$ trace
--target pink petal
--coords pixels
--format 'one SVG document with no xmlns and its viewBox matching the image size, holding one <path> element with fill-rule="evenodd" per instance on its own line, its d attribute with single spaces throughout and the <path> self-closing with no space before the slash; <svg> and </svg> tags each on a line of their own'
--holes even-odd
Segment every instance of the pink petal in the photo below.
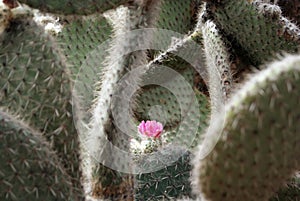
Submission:
<svg viewBox="0 0 300 201">
<path fill-rule="evenodd" d="M 149 121 L 150 120 L 146 121 L 142 121 L 138 127 L 138 129 L 140 133 L 149 137 L 156 137 L 154 138 L 160 137 L 161 134 L 163 130 L 163 125 L 161 123 L 154 121 L 156 120 Z"/>
<path fill-rule="evenodd" d="M 141 134 L 145 134 L 146 129 L 145 125 L 145 121 L 143 121 L 139 124 L 138 129 Z"/>
</svg>

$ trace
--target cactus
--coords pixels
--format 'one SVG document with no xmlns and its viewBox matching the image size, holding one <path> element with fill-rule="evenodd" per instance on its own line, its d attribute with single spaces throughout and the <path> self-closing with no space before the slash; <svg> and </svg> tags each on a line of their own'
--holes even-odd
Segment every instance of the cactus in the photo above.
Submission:
<svg viewBox="0 0 300 201">
<path fill-rule="evenodd" d="M 93 103 L 94 98 L 94 88 L 98 80 L 98 76 L 103 70 L 101 67 L 95 68 L 95 66 L 103 62 L 105 58 L 101 57 L 94 58 L 95 55 L 89 53 L 97 50 L 97 46 L 98 46 L 111 38 L 112 31 L 112 27 L 104 16 L 91 15 L 87 16 L 67 16 L 60 19 L 64 25 L 60 33 L 58 33 L 56 37 L 66 59 L 66 64 L 71 74 L 71 79 L 75 80 L 73 91 L 76 91 L 78 104 L 81 107 L 76 112 L 83 111 L 81 119 L 76 121 L 87 121 L 92 116 L 87 113 Z"/>
<path fill-rule="evenodd" d="M 193 25 L 195 21 L 195 16 L 194 16 L 197 11 L 197 0 L 189 0 L 184 2 L 182 1 L 175 1 L 161 0 L 161 4 L 159 8 L 160 11 L 158 15 L 159 16 L 156 22 L 156 26 L 154 27 L 171 30 L 181 33 L 188 33 L 193 27 Z"/>
<path fill-rule="evenodd" d="M 51 146 L 39 132 L 32 130 L 29 126 L 18 120 L 14 117 L 0 110 L 0 135 L 1 143 L 0 148 L 1 152 L 0 179 L 1 183 L 0 188 L 0 199 L 2 200 L 69 200 L 67 201 L 79 200 L 78 194 L 77 190 L 72 188 L 72 181 L 69 175 L 67 174 L 54 151 L 51 150 Z"/>
<path fill-rule="evenodd" d="M 172 152 L 177 152 L 182 151 L 183 155 L 175 162 L 171 164 L 167 164 L 163 169 L 153 172 L 149 173 L 140 174 L 136 176 L 136 200 L 149 200 L 153 201 L 158 200 L 172 199 L 185 196 L 193 197 L 191 190 L 191 186 L 189 181 L 190 173 L 192 167 L 190 163 L 191 153 L 189 152 L 185 152 L 177 147 L 169 147 L 161 152 L 166 152 L 166 155 L 171 155 Z M 153 156 L 150 160 L 146 161 L 144 165 L 151 165 L 160 160 Z"/>
<path fill-rule="evenodd" d="M 79 1 L 64 0 L 62 1 L 49 1 L 27 0 L 20 0 L 19 3 L 24 3 L 32 7 L 40 10 L 44 12 L 47 12 L 61 14 L 67 15 L 72 14 L 83 15 L 87 15 L 92 14 L 98 12 L 102 13 L 110 9 L 116 8 L 121 5 L 126 3 L 130 1 L 128 0 L 90 0 L 85 2 Z"/>
<path fill-rule="evenodd" d="M 299 134 L 299 113 L 296 105 L 299 100 L 299 55 L 287 57 L 286 53 L 299 54 L 299 33 L 297 8 L 298 1 L 244 0 L 237 1 L 229 0 L 119 0 L 57 1 L 15 0 L 0 0 L 0 131 L 2 159 L 7 162 L 0 165 L 0 198 L 11 200 L 203 200 L 215 201 L 220 200 L 299 200 L 299 175 L 295 174 L 299 169 Z M 137 126 L 142 120 L 158 120 L 164 125 L 164 131 L 154 140 L 147 139 L 146 151 L 138 151 L 131 146 L 132 138 L 142 145 L 144 138 L 139 136 Z M 60 25 L 61 30 L 49 31 L 49 19 Z M 167 37 L 163 31 L 151 31 L 147 28 L 157 28 L 179 33 Z M 221 123 L 223 107 L 226 108 L 224 130 Z M 41 23 L 37 18 L 45 15 L 49 17 Z M 212 147 L 205 143 L 216 140 L 216 146 Z M 284 57 L 281 62 L 269 64 L 273 60 Z M 152 167 L 161 167 L 148 172 L 142 170 Z M 172 71 L 167 73 L 159 66 L 165 66 Z M 126 89 L 135 90 L 131 95 Z M 249 77 L 251 81 L 245 82 L 245 77 Z M 138 31 L 143 34 L 135 35 Z"/>
<path fill-rule="evenodd" d="M 75 80 L 77 75 L 84 76 L 79 74 L 79 70 L 82 74 L 85 69 L 80 70 L 79 68 L 84 66 L 87 54 L 92 51 L 100 44 L 101 44 L 110 38 L 112 31 L 112 27 L 102 15 L 98 16 L 94 15 L 85 16 L 65 17 L 59 20 L 63 21 L 64 26 L 60 34 L 58 34 L 59 43 L 61 44 L 61 48 L 64 50 L 63 52 L 66 56 L 69 67 Z M 95 72 L 96 74 L 100 72 Z"/>
<path fill-rule="evenodd" d="M 159 105 L 165 112 L 157 112 L 157 114 L 153 114 L 152 117 L 154 119 L 161 120 L 159 121 L 164 122 L 165 126 L 170 126 L 168 127 L 176 126 L 180 122 L 181 114 L 178 101 L 176 100 L 177 98 L 170 92 L 166 88 L 158 86 L 152 87 L 146 86 L 141 89 L 143 90 L 139 96 L 137 100 L 139 104 L 138 105 L 139 107 L 135 109 L 136 117 L 141 120 L 146 119 L 151 119 L 151 111 L 152 107 Z M 190 67 L 182 72 L 184 77 L 190 85 L 193 85 L 193 81 L 195 73 L 191 67 Z M 160 96 L 156 95 L 158 94 L 163 94 Z M 186 88 L 181 90 L 187 90 Z M 182 91 L 180 94 L 184 94 Z"/>
<path fill-rule="evenodd" d="M 203 31 L 202 29 L 206 58 L 207 63 L 210 87 L 210 94 L 218 94 L 212 90 L 222 90 L 223 96 L 211 97 L 212 107 L 212 111 L 217 111 L 219 110 L 217 102 L 224 104 L 225 100 L 229 97 L 232 83 L 233 81 L 231 69 L 230 53 L 228 51 L 224 40 L 218 31 L 215 24 L 211 21 L 208 20 L 203 26 Z"/>
<path fill-rule="evenodd" d="M 209 107 L 206 102 L 207 101 L 205 96 L 199 92 L 197 92 L 197 100 L 199 101 L 200 123 L 199 127 L 195 135 L 186 135 L 183 137 L 190 137 L 186 139 L 181 139 L 178 135 L 178 129 L 171 129 L 167 128 L 168 132 L 163 134 L 161 138 L 167 142 L 172 142 L 179 139 L 183 142 L 193 142 L 190 146 L 189 150 L 175 146 L 166 147 L 159 151 L 166 155 L 166 159 L 170 154 L 169 158 L 178 156 L 178 154 L 173 153 L 183 152 L 176 161 L 171 164 L 166 164 L 159 170 L 148 173 L 141 173 L 135 176 L 135 200 L 166 200 L 180 198 L 187 196 L 191 198 L 195 198 L 195 196 L 192 192 L 189 178 L 192 167 L 190 163 L 191 156 L 193 157 L 191 152 L 198 143 L 202 141 L 202 136 L 201 134 L 207 125 L 206 122 L 210 112 Z M 138 164 L 142 164 L 147 167 L 159 162 L 156 161 L 165 161 L 161 158 L 156 158 L 159 156 L 146 157 L 146 160 L 142 155 L 137 157 L 139 161 Z M 186 117 L 192 122 L 197 115 L 193 115 L 193 111 L 189 111 L 192 115 Z M 182 125 L 186 131 L 186 125 Z M 177 178 L 174 180 L 171 178 Z"/>
<path fill-rule="evenodd" d="M 282 11 L 283 15 L 294 21 L 299 25 L 300 21 L 299 8 L 299 0 L 279 0 L 275 1 L 277 5 L 279 5 L 282 9 Z"/>
<path fill-rule="evenodd" d="M 241 51 L 240 53 L 250 61 L 254 65 L 260 65 L 267 61 L 271 61 L 277 53 L 285 52 L 294 53 L 298 51 L 298 46 L 299 28 L 293 24 L 281 15 L 281 10 L 274 7 L 275 11 L 265 10 L 266 6 L 260 7 L 253 3 L 252 4 L 246 1 L 235 1 L 227 0 L 216 3 L 215 1 L 207 0 L 208 4 L 207 5 L 216 23 L 224 30 L 224 34 L 235 42 L 233 44 Z M 255 32 L 255 37 L 253 37 Z"/>
<path fill-rule="evenodd" d="M 76 179 L 79 186 L 80 172 L 79 143 L 77 134 L 74 126 L 72 117 L 71 92 L 71 85 L 68 70 L 65 68 L 63 59 L 60 54 L 53 39 L 45 34 L 42 28 L 37 25 L 32 19 L 25 19 L 20 20 L 16 19 L 10 23 L 10 27 L 4 31 L 0 37 L 1 42 L 0 59 L 2 65 L 0 66 L 1 82 L 1 106 L 14 114 L 19 115 L 24 119 L 29 122 L 30 126 L 43 133 L 53 147 L 63 159 L 63 163 L 66 167 L 67 171 Z M 52 94 L 51 98 L 48 94 Z"/>
<path fill-rule="evenodd" d="M 143 62 L 143 58 L 139 58 L 136 56 L 142 56 L 143 52 L 129 54 L 128 56 L 124 56 L 126 50 L 134 42 L 132 37 L 127 37 L 123 34 L 132 30 L 132 29 L 144 25 L 137 19 L 130 20 L 132 16 L 139 18 L 142 13 L 137 5 L 133 5 L 127 9 L 125 8 L 121 9 L 122 14 L 128 16 L 120 22 L 120 16 L 112 16 L 112 21 L 114 28 L 116 41 L 109 50 L 109 55 L 106 61 L 106 65 L 103 70 L 104 73 L 101 82 L 95 103 L 92 109 L 93 110 L 92 119 L 90 123 L 91 127 L 89 131 L 86 144 L 90 149 L 91 155 L 96 158 L 91 158 L 91 168 L 92 176 L 91 181 L 94 186 L 92 192 L 93 196 L 108 199 L 122 199 L 122 196 L 126 195 L 127 199 L 132 198 L 132 191 L 130 188 L 132 185 L 132 176 L 126 174 L 122 174 L 110 168 L 99 162 L 100 161 L 107 161 L 106 157 L 110 158 L 109 164 L 114 166 L 114 163 L 117 163 L 122 160 L 117 154 L 111 157 L 112 145 L 116 146 L 124 151 L 129 150 L 129 138 L 113 123 L 111 110 L 113 97 L 117 89 L 117 82 L 126 72 L 126 70 L 130 64 L 133 66 L 138 65 Z M 114 59 L 115 55 L 122 55 L 117 58 Z M 125 119 L 121 121 L 127 122 L 129 120 Z M 125 163 L 130 163 L 130 161 L 125 161 Z M 98 153 L 102 154 L 100 157 Z M 132 84 L 138 84 L 136 82 Z"/>
<path fill-rule="evenodd" d="M 226 110 L 226 115 L 224 128 L 222 130 L 222 124 L 216 125 L 216 131 L 223 132 L 220 139 L 213 150 L 205 159 L 201 160 L 201 153 L 195 161 L 197 165 L 195 169 L 198 187 L 203 192 L 206 199 L 211 200 L 267 200 L 300 166 L 298 158 L 300 151 L 298 144 L 300 139 L 296 132 L 299 131 L 298 117 L 300 113 L 297 107 L 298 98 L 290 100 L 288 104 L 285 101 L 285 97 L 299 97 L 300 75 L 300 56 L 289 56 L 281 61 L 273 64 L 267 69 L 255 76 L 233 97 Z"/>
</svg>

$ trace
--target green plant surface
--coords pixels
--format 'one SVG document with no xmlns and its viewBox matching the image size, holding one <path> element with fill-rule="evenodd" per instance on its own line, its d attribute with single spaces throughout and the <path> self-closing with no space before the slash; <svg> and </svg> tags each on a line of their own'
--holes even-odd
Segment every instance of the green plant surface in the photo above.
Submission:
<svg viewBox="0 0 300 201">
<path fill-rule="evenodd" d="M 299 28 L 281 16 L 281 13 L 274 13 L 263 10 L 264 7 L 260 9 L 256 5 L 244 0 L 240 1 L 228 0 L 221 1 L 219 4 L 214 1 L 207 0 L 208 9 L 212 12 L 212 16 L 215 22 L 224 32 L 227 37 L 229 37 L 236 49 L 240 49 L 239 53 L 248 59 L 253 65 L 257 66 L 267 61 L 272 61 L 276 54 L 284 52 L 294 53 L 298 51 L 299 41 L 298 43 Z"/>
<path fill-rule="evenodd" d="M 36 130 L 44 134 L 44 135 L 61 158 L 69 174 L 74 178 L 74 182 L 78 184 L 80 176 L 79 166 L 79 145 L 77 132 L 73 123 L 72 112 L 72 102 L 71 83 L 68 71 L 66 67 L 54 40 L 44 32 L 43 28 L 39 26 L 30 19 L 22 19 L 12 21 L 9 28 L 0 36 L 0 73 L 0 101 L 2 107 L 25 120 Z"/>
<path fill-rule="evenodd" d="M 217 143 L 212 152 L 203 159 L 200 150 L 195 160 L 196 189 L 201 191 L 206 199 L 213 201 L 222 200 L 228 200 L 232 201 L 237 200 L 267 200 L 284 184 L 287 179 L 299 169 L 299 159 L 300 147 L 298 146 L 300 138 L 299 132 L 300 128 L 298 123 L 300 111 L 297 106 L 299 101 L 300 71 L 300 56 L 289 56 L 281 61 L 271 64 L 269 68 L 259 73 L 246 83 L 240 91 L 236 93 L 226 109 L 225 123 L 223 128 L 221 124 L 215 125 L 215 133 L 211 134 L 212 139 L 221 132 L 221 135 Z"/>
<path fill-rule="evenodd" d="M 1 142 L 0 147 L 1 153 L 0 157 L 1 161 L 0 168 L 0 199 L 10 201 L 40 200 L 51 201 L 65 200 L 66 201 L 77 201 L 82 196 L 78 190 L 72 188 L 72 180 L 68 174 L 67 174 L 55 152 L 51 150 L 51 146 L 42 135 L 41 133 L 33 130 L 23 122 L 18 120 L 14 117 L 7 113 L 0 111 L 0 138 Z"/>
<path fill-rule="evenodd" d="M 87 15 L 92 14 L 98 12 L 98 13 L 102 13 L 108 10 L 116 8 L 121 5 L 126 3 L 130 1 L 126 0 L 89 0 L 85 1 L 75 0 L 21 0 L 18 2 L 26 4 L 32 7 L 44 12 L 62 14 L 67 15 L 72 14 L 83 15 Z"/>
<path fill-rule="evenodd" d="M 227 46 L 228 42 L 222 36 L 220 32 L 212 21 L 208 20 L 202 27 L 203 41 L 205 52 L 206 63 L 209 80 L 209 87 L 210 97 L 212 105 L 212 111 L 220 111 L 218 103 L 224 104 L 230 96 L 231 90 L 233 83 L 233 79 L 231 69 L 232 62 L 230 58 L 230 53 Z"/>
<path fill-rule="evenodd" d="M 154 172 L 148 173 L 142 173 L 135 176 L 136 184 L 136 191 L 135 200 L 150 200 L 148 201 L 172 200 L 186 196 L 194 197 L 192 195 L 191 186 L 189 181 L 190 173 L 192 167 L 190 163 L 191 153 L 187 151 L 188 152 L 183 152 L 181 156 L 174 163 L 165 165 L 162 169 Z M 153 156 L 153 160 L 149 160 L 145 161 L 145 166 L 149 166 L 154 165 L 150 163 L 155 163 L 160 160 L 154 157 Z M 176 152 L 181 149 L 175 147 L 171 148 L 170 147 L 165 149 L 171 154 L 173 149 L 178 149 L 172 152 Z"/>
</svg>

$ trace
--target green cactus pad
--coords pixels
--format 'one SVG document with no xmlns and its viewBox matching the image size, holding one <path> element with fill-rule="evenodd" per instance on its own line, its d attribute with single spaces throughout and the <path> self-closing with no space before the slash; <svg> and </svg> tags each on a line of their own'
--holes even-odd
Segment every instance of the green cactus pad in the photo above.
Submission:
<svg viewBox="0 0 300 201">
<path fill-rule="evenodd" d="M 0 149 L 1 153 L 0 158 L 0 199 L 10 201 L 23 201 L 27 200 L 36 201 L 40 200 L 51 201 L 74 201 L 79 200 L 78 197 L 75 197 L 74 190 L 72 186 L 72 181 L 65 171 L 54 151 L 51 150 L 49 145 L 40 133 L 34 131 L 27 126 L 10 115 L 1 111 L 0 112 L 0 141 L 1 139 Z"/>
<path fill-rule="evenodd" d="M 197 13 L 198 5 L 199 4 L 198 0 L 177 1 L 167 0 L 160 0 L 156 1 L 153 7 L 150 12 L 146 14 L 145 18 L 151 20 L 151 24 L 150 24 L 149 28 L 156 28 L 169 30 L 178 33 L 183 34 L 187 34 L 192 31 L 193 27 L 196 23 L 195 13 Z M 154 59 L 156 55 L 158 55 L 161 53 L 159 51 L 149 50 L 149 55 L 150 59 Z M 161 37 L 160 35 L 156 35 L 152 36 L 154 43 L 156 39 Z M 165 40 L 161 42 L 166 42 Z M 171 44 L 166 44 L 169 45 Z"/>
<path fill-rule="evenodd" d="M 227 47 L 228 42 L 223 38 L 216 26 L 212 21 L 208 20 L 202 27 L 203 39 L 204 47 L 206 58 L 207 68 L 209 79 L 209 90 L 211 97 L 213 110 L 217 109 L 217 103 L 221 102 L 224 103 L 230 95 L 231 89 L 233 82 L 232 74 L 231 71 L 231 67 L 230 54 Z"/>
<path fill-rule="evenodd" d="M 32 7 L 44 12 L 63 14 L 67 15 L 70 14 L 86 15 L 96 13 L 96 12 L 101 13 L 105 12 L 106 10 L 113 9 L 119 6 L 128 2 L 130 1 L 128 0 L 89 0 L 85 1 L 75 0 L 20 0 L 19 3 L 24 3 Z"/>
<path fill-rule="evenodd" d="M 72 99 L 70 78 L 61 56 L 57 48 L 54 40 L 44 33 L 43 28 L 36 25 L 33 21 L 24 19 L 24 20 L 15 21 L 11 22 L 11 26 L 0 36 L 0 98 L 1 106 L 24 119 L 35 129 L 44 134 L 58 154 L 62 158 L 68 172 L 74 179 L 79 180 L 80 175 L 79 166 L 79 145 L 77 133 L 73 123 L 71 97 Z"/>
<path fill-rule="evenodd" d="M 194 162 L 196 167 L 194 168 L 196 183 L 197 187 L 195 189 L 203 193 L 205 198 L 212 201 L 267 200 L 281 187 L 289 177 L 293 175 L 300 166 L 299 156 L 300 152 L 300 134 L 299 136 L 300 126 L 299 121 L 300 111 L 298 106 L 300 98 L 299 96 L 300 86 L 300 56 L 289 56 L 279 62 L 270 65 L 269 68 L 261 72 L 248 82 L 244 86 L 233 98 L 226 109 L 225 123 L 223 128 L 221 123 L 215 125 L 215 133 L 211 133 L 210 139 L 222 134 L 213 150 L 203 159 L 203 152 L 199 151 L 197 156 Z"/>
<path fill-rule="evenodd" d="M 179 33 L 185 34 L 192 30 L 193 26 L 195 22 L 195 14 L 197 11 L 197 2 L 194 0 L 179 1 L 179 0 L 174 1 L 170 0 L 161 0 L 161 4 L 159 8 L 159 12 L 156 24 L 157 29 L 158 28 L 165 29 L 175 31 Z"/>
<path fill-rule="evenodd" d="M 75 80 L 74 89 L 76 92 L 78 99 L 80 110 L 85 112 L 85 123 L 90 116 L 90 113 L 87 112 L 93 103 L 94 97 L 94 88 L 99 79 L 99 75 L 103 67 L 104 56 L 103 52 L 106 52 L 107 45 L 103 45 L 104 42 L 110 38 L 112 32 L 112 28 L 105 18 L 101 16 L 90 15 L 90 16 L 65 17 L 61 19 L 63 26 L 62 32 L 57 37 L 58 42 L 62 51 L 66 58 L 66 62 L 72 78 Z"/>
<path fill-rule="evenodd" d="M 61 45 L 61 47 L 67 59 L 67 63 L 69 64 L 72 75 L 75 77 L 78 73 L 84 62 L 86 66 L 88 62 L 94 62 L 92 61 L 86 61 L 87 57 L 93 51 L 97 50 L 97 47 L 101 46 L 102 43 L 109 39 L 112 32 L 112 27 L 103 16 L 95 15 L 88 16 L 79 16 L 65 17 L 61 19 L 63 26 L 62 32 L 58 35 L 57 39 Z M 97 62 L 102 63 L 98 60 L 102 58 L 98 58 Z M 96 65 L 92 67 L 97 68 Z M 94 72 L 97 74 L 98 72 Z"/>
<path fill-rule="evenodd" d="M 155 119 L 161 122 L 164 122 L 165 126 L 170 127 L 175 126 L 180 123 L 181 115 L 181 110 L 177 98 L 184 98 L 182 97 L 176 97 L 171 91 L 161 86 L 153 85 L 147 86 L 143 87 L 136 100 L 138 104 L 136 104 L 137 108 L 134 110 L 136 115 L 137 119 L 141 121 L 144 120 L 151 119 L 151 114 L 151 108 L 155 109 L 155 107 L 159 106 L 160 113 L 158 115 L 157 111 L 152 115 L 152 119 Z M 182 75 L 185 79 L 187 83 L 193 86 L 193 82 L 195 71 L 190 67 L 182 72 Z M 183 90 L 180 94 L 184 96 L 187 89 L 182 88 L 178 86 L 178 90 Z"/>
<path fill-rule="evenodd" d="M 269 16 L 263 11 L 258 9 L 258 7 L 244 0 L 239 1 L 233 0 L 224 0 L 218 4 L 213 1 L 208 1 L 209 10 L 210 10 L 215 21 L 220 28 L 224 30 L 226 36 L 229 37 L 235 47 L 241 51 L 237 52 L 242 56 L 246 56 L 253 65 L 259 65 L 267 61 L 271 61 L 277 54 L 285 51 L 291 53 L 297 52 L 299 43 L 297 42 L 299 33 L 299 29 L 289 22 L 284 18 L 280 16 L 270 14 Z"/>
</svg>

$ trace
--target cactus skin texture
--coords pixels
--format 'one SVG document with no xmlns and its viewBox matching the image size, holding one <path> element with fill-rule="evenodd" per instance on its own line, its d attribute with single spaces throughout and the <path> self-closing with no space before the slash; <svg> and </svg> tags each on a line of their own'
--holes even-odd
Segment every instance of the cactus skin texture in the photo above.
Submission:
<svg viewBox="0 0 300 201">
<path fill-rule="evenodd" d="M 61 32 L 56 38 L 66 59 L 66 63 L 71 74 L 71 78 L 75 80 L 74 89 L 76 92 L 78 99 L 78 104 L 81 111 L 84 111 L 85 117 L 83 117 L 84 121 L 87 122 L 91 115 L 86 112 L 90 109 L 94 99 L 94 88 L 99 79 L 98 76 L 101 72 L 103 66 L 100 66 L 106 58 L 90 53 L 97 51 L 97 47 L 107 40 L 111 39 L 112 28 L 107 19 L 101 15 L 91 15 L 87 16 L 70 16 L 62 17 L 61 21 L 63 22 L 64 26 Z"/>
<path fill-rule="evenodd" d="M 163 122 L 165 126 L 169 127 L 173 127 L 179 124 L 181 119 L 181 112 L 177 98 L 167 89 L 163 87 L 159 86 L 154 86 L 146 86 L 142 88 L 142 91 L 137 98 L 138 106 L 135 110 L 136 115 L 139 120 L 155 118 L 160 121 Z M 181 71 L 182 75 L 190 85 L 193 85 L 194 74 L 197 73 L 191 68 L 193 67 L 189 67 L 182 72 Z M 151 108 L 157 106 L 155 105 L 159 105 L 163 111 L 157 112 L 156 116 L 150 117 L 151 112 Z M 178 88 L 179 94 L 184 95 L 184 91 L 189 89 L 182 88 Z M 170 66 L 175 68 L 178 66 Z M 187 65 L 189 64 L 184 64 Z"/>
<path fill-rule="evenodd" d="M 156 25 L 155 27 L 163 29 L 166 29 L 178 32 L 179 33 L 185 34 L 192 30 L 193 26 L 195 22 L 194 15 L 196 13 L 197 7 L 197 1 L 195 0 L 179 1 L 161 0 L 161 4 L 159 8 L 159 11 L 157 20 Z"/>
<path fill-rule="evenodd" d="M 281 13 L 271 13 L 261 9 L 257 6 L 246 1 L 224 0 L 217 4 L 215 1 L 207 0 L 208 9 L 212 14 L 215 22 L 220 28 L 224 30 L 225 35 L 233 40 L 235 48 L 240 49 L 240 55 L 244 55 L 253 65 L 257 66 L 267 61 L 271 61 L 278 53 L 285 51 L 289 53 L 294 53 L 298 51 L 299 37 L 299 29 L 293 24 L 283 17 L 282 18 Z"/>
<path fill-rule="evenodd" d="M 200 151 L 194 162 L 196 166 L 193 173 L 196 175 L 197 185 L 196 190 L 201 190 L 207 200 L 213 201 L 222 200 L 228 200 L 232 201 L 239 200 L 268 200 L 289 177 L 293 175 L 300 166 L 299 156 L 300 152 L 299 141 L 300 143 L 300 137 L 299 133 L 300 129 L 299 119 L 300 111 L 298 106 L 300 86 L 300 56 L 289 56 L 281 61 L 271 64 L 268 69 L 261 72 L 250 80 L 233 98 L 226 108 L 225 124 L 223 130 L 220 124 L 215 126 L 222 130 L 222 135 L 214 149 L 207 157 L 202 160 L 199 159 Z"/>
<path fill-rule="evenodd" d="M 79 180 L 80 175 L 79 166 L 79 145 L 77 133 L 73 123 L 71 99 L 72 98 L 70 77 L 54 41 L 49 36 L 44 33 L 43 29 L 30 19 L 13 20 L 8 28 L 0 37 L 0 77 L 1 94 L 0 98 L 1 106 L 12 113 L 18 115 L 25 120 L 36 130 L 44 134 L 44 135 L 61 158 L 69 174 L 74 178 L 74 182 L 80 187 Z"/>
<path fill-rule="evenodd" d="M 72 0 L 21 0 L 18 2 L 26 4 L 41 11 L 46 12 L 61 14 L 67 15 L 72 14 L 83 15 L 87 15 L 92 14 L 98 12 L 102 13 L 110 9 L 112 9 L 116 8 L 121 5 L 126 3 L 130 0 L 86 0 L 88 1 Z"/>
<path fill-rule="evenodd" d="M 50 146 L 40 133 L 34 131 L 22 122 L 2 111 L 0 111 L 0 141 L 1 139 L 0 149 L 1 153 L 0 158 L 0 199 L 10 201 L 25 201 L 29 200 L 36 201 L 40 200 L 51 201 L 75 201 L 79 200 L 72 186 L 72 180 L 65 171 L 54 151 L 52 151 Z"/>
<path fill-rule="evenodd" d="M 209 78 L 210 93 L 211 95 L 212 111 L 218 110 L 218 106 L 217 103 L 220 102 L 224 103 L 230 95 L 231 87 L 233 80 L 231 71 L 231 67 L 230 54 L 226 45 L 225 40 L 219 32 L 215 25 L 212 21 L 208 20 L 202 27 L 203 39 L 204 46 L 207 65 L 206 64 Z M 217 94 L 221 94 L 215 91 L 222 89 L 222 95 L 220 98 Z"/>
<path fill-rule="evenodd" d="M 171 164 L 167 165 L 162 169 L 154 172 L 140 174 L 136 176 L 136 195 L 135 199 L 138 200 L 153 201 L 168 200 L 172 200 L 186 196 L 192 197 L 192 189 L 189 181 L 190 173 L 192 167 L 190 163 L 191 158 L 191 154 L 188 150 L 180 156 L 177 161 Z M 169 154 L 173 152 L 173 151 L 177 152 L 181 148 L 175 147 L 169 147 L 166 149 Z M 147 166 L 147 162 L 150 163 L 155 163 L 155 160 L 160 160 L 155 158 L 151 161 L 147 161 L 145 165 Z"/>
<path fill-rule="evenodd" d="M 170 30 L 176 32 L 176 33 L 187 34 L 192 30 L 195 23 L 195 16 L 194 16 L 197 11 L 199 4 L 198 0 L 175 1 L 169 0 L 157 0 L 153 2 L 155 2 L 155 6 L 146 14 L 145 18 L 151 20 L 152 24 L 148 27 L 152 28 L 156 28 Z M 158 51 L 148 50 L 150 59 L 155 60 L 162 54 Z M 179 64 L 173 61 L 168 62 L 172 67 L 178 68 Z M 155 35 L 151 38 L 156 39 L 162 36 Z M 183 68 L 187 68 L 187 65 L 183 65 L 182 69 Z M 164 40 L 160 40 L 160 42 L 165 42 Z M 168 45 L 170 44 L 165 44 Z"/>
<path fill-rule="evenodd" d="M 67 60 L 68 65 L 74 79 L 78 74 L 79 70 L 82 74 L 85 70 L 84 68 L 81 72 L 79 68 L 84 64 L 86 65 L 87 54 L 94 50 L 105 41 L 109 39 L 112 32 L 112 27 L 105 18 L 101 15 L 91 15 L 89 16 L 70 16 L 62 17 L 61 21 L 63 22 L 64 26 L 61 33 L 59 33 L 58 38 L 59 43 L 60 43 Z M 102 63 L 98 60 L 102 58 L 92 58 L 98 61 L 96 62 Z M 94 72 L 96 74 L 100 72 Z M 84 77 L 80 74 L 79 76 Z"/>
</svg>

